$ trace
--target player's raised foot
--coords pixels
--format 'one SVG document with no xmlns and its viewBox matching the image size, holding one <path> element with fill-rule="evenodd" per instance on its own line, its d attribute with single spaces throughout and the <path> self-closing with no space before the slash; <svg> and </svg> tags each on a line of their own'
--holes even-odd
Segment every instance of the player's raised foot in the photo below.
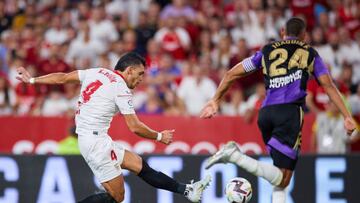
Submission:
<svg viewBox="0 0 360 203">
<path fill-rule="evenodd" d="M 208 169 L 215 164 L 220 163 L 228 163 L 231 155 L 236 151 L 239 151 L 241 154 L 241 152 L 237 145 L 234 141 L 230 141 L 225 145 L 217 152 L 209 158 L 208 159 L 205 168 Z"/>
<path fill-rule="evenodd" d="M 210 183 L 211 181 L 211 176 L 209 175 L 208 174 L 205 178 L 199 181 L 195 182 L 191 181 L 191 183 L 187 185 L 185 192 L 185 197 L 191 201 L 196 203 L 200 202 L 203 191 L 205 190 Z"/>
</svg>

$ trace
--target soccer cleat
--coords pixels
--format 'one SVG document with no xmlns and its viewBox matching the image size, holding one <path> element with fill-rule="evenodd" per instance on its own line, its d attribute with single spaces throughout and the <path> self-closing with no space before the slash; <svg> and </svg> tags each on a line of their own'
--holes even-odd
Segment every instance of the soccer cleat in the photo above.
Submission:
<svg viewBox="0 0 360 203">
<path fill-rule="evenodd" d="M 186 189 L 184 194 L 186 198 L 192 202 L 198 203 L 201 199 L 201 196 L 203 192 L 211 182 L 211 176 L 209 175 L 208 174 L 205 178 L 199 181 L 195 182 L 191 181 L 191 183 L 186 185 Z"/>
<path fill-rule="evenodd" d="M 234 141 L 230 141 L 225 145 L 217 152 L 209 158 L 208 159 L 205 168 L 208 169 L 214 165 L 214 164 L 221 163 L 228 163 L 231 155 L 236 151 L 239 151 L 241 154 L 241 152 L 237 145 Z"/>
</svg>

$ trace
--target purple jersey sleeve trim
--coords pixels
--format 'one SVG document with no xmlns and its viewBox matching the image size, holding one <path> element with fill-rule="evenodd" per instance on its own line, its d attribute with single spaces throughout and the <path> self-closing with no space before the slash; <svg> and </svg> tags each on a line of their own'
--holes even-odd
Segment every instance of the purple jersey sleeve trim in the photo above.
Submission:
<svg viewBox="0 0 360 203">
<path fill-rule="evenodd" d="M 241 63 L 243 65 L 245 72 L 250 72 L 261 68 L 262 51 L 257 51 L 255 54 L 243 60 Z"/>
<path fill-rule="evenodd" d="M 320 77 L 320 76 L 325 74 L 329 74 L 329 71 L 326 65 L 323 61 L 321 57 L 320 56 L 316 56 L 314 60 L 315 60 L 314 63 L 314 73 L 313 73 L 316 78 Z"/>
</svg>

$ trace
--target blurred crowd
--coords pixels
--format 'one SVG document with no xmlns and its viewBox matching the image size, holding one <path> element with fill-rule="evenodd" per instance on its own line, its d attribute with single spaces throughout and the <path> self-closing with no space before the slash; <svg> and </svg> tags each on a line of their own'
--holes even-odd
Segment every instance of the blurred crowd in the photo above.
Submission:
<svg viewBox="0 0 360 203">
<path fill-rule="evenodd" d="M 41 75 L 56 72 L 68 72 L 73 70 L 100 67 L 112 69 L 121 55 L 129 51 L 136 51 L 145 57 L 147 62 L 146 78 L 142 86 L 134 91 L 134 106 L 139 114 L 192 115 L 197 115 L 206 101 L 210 99 L 225 72 L 230 68 L 259 49 L 268 42 L 280 39 L 280 30 L 290 16 L 300 16 L 307 22 L 308 28 L 306 41 L 316 48 L 331 70 L 332 75 L 356 117 L 360 115 L 360 0 L 354 0 L 130 0 L 1 0 L 0 8 L 0 115 L 13 115 L 72 116 L 76 108 L 80 87 L 74 83 L 61 86 L 29 85 L 16 81 L 16 67 L 23 66 L 34 75 Z M 251 123 L 265 95 L 261 71 L 237 82 L 221 105 L 221 115 L 242 116 Z M 314 79 L 309 83 L 308 110 L 317 113 L 326 112 L 329 99 Z"/>
</svg>

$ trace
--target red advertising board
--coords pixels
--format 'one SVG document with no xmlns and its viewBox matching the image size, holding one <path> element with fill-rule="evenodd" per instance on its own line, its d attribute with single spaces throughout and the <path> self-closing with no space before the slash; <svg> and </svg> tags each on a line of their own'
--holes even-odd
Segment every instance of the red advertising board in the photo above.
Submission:
<svg viewBox="0 0 360 203">
<path fill-rule="evenodd" d="M 175 129 L 174 141 L 171 145 L 166 145 L 139 137 L 129 131 L 121 116 L 116 116 L 112 122 L 109 132 L 110 136 L 128 149 L 141 153 L 164 153 L 168 154 L 181 153 L 189 153 L 193 154 L 212 153 L 216 151 L 220 146 L 230 140 L 236 141 L 245 152 L 258 154 L 265 153 L 265 149 L 260 132 L 257 126 L 256 122 L 248 123 L 244 122 L 242 118 L 238 117 L 227 117 L 219 116 L 212 119 L 202 119 L 195 117 L 180 117 L 148 116 L 139 116 L 142 121 L 152 128 L 158 130 Z M 0 139 L 0 153 L 14 153 L 18 154 L 27 153 L 35 153 L 39 154 L 54 153 L 56 150 L 58 142 L 66 137 L 69 128 L 73 123 L 72 119 L 64 118 L 34 117 L 0 117 L 0 130 L 1 134 Z M 302 152 L 310 152 L 311 127 L 314 120 L 314 116 L 310 114 L 305 116 L 305 124 L 303 130 Z"/>
</svg>

